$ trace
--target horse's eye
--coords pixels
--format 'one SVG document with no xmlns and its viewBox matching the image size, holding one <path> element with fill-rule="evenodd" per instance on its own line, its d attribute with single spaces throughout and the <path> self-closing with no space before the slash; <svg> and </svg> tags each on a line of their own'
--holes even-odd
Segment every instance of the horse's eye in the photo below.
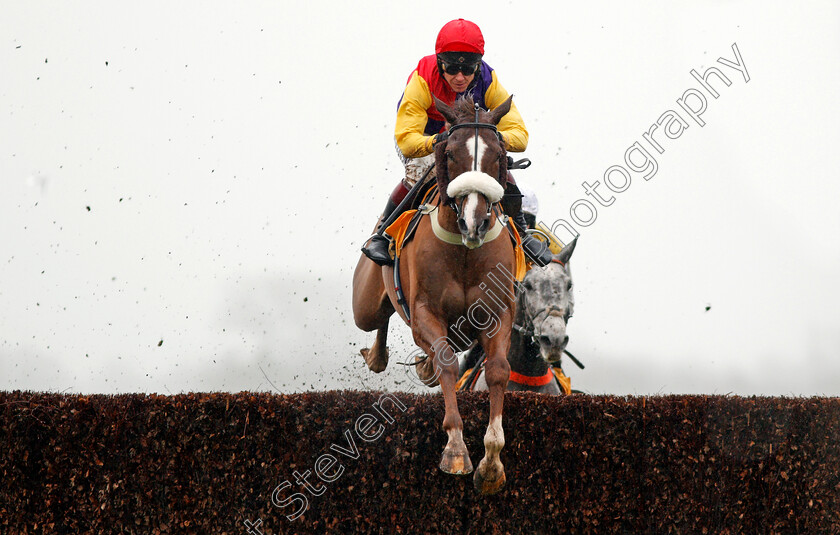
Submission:
<svg viewBox="0 0 840 535">
<path fill-rule="evenodd" d="M 534 288 L 532 283 L 529 281 L 525 281 L 523 284 L 525 290 L 529 291 L 533 291 Z"/>
<path fill-rule="evenodd" d="M 567 286 L 567 291 L 571 291 L 572 290 L 572 286 L 573 286 L 571 281 L 570 281 Z"/>
<path fill-rule="evenodd" d="M 455 159 L 453 155 L 450 151 L 446 151 L 446 153 L 445 154 L 448 160 L 453 161 Z"/>
</svg>

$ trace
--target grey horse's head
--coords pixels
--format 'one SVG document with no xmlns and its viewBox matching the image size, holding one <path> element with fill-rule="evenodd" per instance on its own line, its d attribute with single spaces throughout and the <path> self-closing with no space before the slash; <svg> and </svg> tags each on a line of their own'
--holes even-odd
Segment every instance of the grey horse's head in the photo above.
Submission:
<svg viewBox="0 0 840 535">
<path fill-rule="evenodd" d="M 523 290 L 517 298 L 517 312 L 518 322 L 529 334 L 533 333 L 534 341 L 538 344 L 541 357 L 551 365 L 560 361 L 569 339 L 566 330 L 567 324 L 574 311 L 574 301 L 571 272 L 568 264 L 576 244 L 575 239 L 560 251 L 560 255 L 554 255 L 553 261 L 544 268 L 536 267 L 529 270 L 520 285 Z"/>
</svg>

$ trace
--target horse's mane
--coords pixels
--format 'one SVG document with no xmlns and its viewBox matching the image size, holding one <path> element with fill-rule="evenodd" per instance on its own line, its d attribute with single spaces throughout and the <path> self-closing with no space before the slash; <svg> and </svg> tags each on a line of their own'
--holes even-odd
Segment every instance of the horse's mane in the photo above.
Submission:
<svg viewBox="0 0 840 535">
<path fill-rule="evenodd" d="M 458 119 L 458 123 L 463 122 L 470 122 L 475 120 L 475 103 L 473 97 L 470 95 L 464 95 L 456 100 L 453 105 L 452 108 Z M 480 120 L 486 112 L 482 109 L 479 113 Z"/>
</svg>

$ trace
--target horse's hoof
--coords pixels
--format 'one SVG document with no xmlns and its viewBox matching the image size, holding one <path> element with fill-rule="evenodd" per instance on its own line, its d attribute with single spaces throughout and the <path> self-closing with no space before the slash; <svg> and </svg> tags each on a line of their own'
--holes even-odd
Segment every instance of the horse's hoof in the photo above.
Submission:
<svg viewBox="0 0 840 535">
<path fill-rule="evenodd" d="M 434 365 L 430 357 L 415 357 L 416 367 L 415 365 L 417 377 L 430 389 L 439 385 L 438 377 L 435 373 Z"/>
<path fill-rule="evenodd" d="M 459 453 L 452 451 L 448 451 L 444 450 L 440 464 L 440 469 L 446 473 L 458 475 L 467 475 L 473 471 L 473 467 L 471 461 L 467 452 Z"/>
<path fill-rule="evenodd" d="M 384 352 L 384 356 L 380 355 L 374 355 L 368 347 L 360 350 L 361 355 L 362 355 L 369 369 L 375 373 L 379 373 L 385 370 L 387 366 L 389 353 L 387 347 Z"/>
<path fill-rule="evenodd" d="M 504 471 L 501 472 L 500 476 L 493 480 L 487 479 L 481 474 L 481 470 L 477 470 L 474 475 L 474 484 L 477 490 L 483 495 L 492 495 L 498 493 L 504 486 L 506 482 L 506 477 Z"/>
</svg>

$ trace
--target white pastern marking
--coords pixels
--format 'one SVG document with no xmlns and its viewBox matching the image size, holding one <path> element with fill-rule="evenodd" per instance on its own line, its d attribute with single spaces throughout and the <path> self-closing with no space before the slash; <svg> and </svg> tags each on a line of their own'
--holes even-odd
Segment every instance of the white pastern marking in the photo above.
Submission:
<svg viewBox="0 0 840 535">
<path fill-rule="evenodd" d="M 451 428 L 447 433 L 449 438 L 448 439 L 450 443 L 454 442 L 455 443 L 459 443 L 463 441 L 462 429 Z"/>
<path fill-rule="evenodd" d="M 484 439 L 484 443 L 487 457 L 490 457 L 499 453 L 504 446 L 505 442 L 501 416 L 497 416 L 490 423 L 487 429 Z"/>
<path fill-rule="evenodd" d="M 467 147 L 470 154 L 473 159 L 471 163 L 471 169 L 475 168 L 472 163 L 477 161 L 479 166 L 475 167 L 478 171 L 482 171 L 481 164 L 485 152 L 487 148 L 487 146 L 483 139 L 478 138 L 478 155 L 475 154 L 476 147 L 475 136 L 471 136 L 467 141 Z"/>
</svg>

